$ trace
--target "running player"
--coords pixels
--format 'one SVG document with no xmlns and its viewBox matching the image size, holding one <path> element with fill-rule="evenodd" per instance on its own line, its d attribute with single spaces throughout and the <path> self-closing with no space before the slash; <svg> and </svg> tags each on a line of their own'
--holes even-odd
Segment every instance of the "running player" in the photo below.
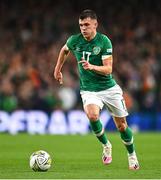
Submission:
<svg viewBox="0 0 161 180">
<path fill-rule="evenodd" d="M 76 58 L 78 65 L 79 74 L 80 82 L 80 93 L 82 98 L 84 110 L 90 122 L 91 127 L 99 141 L 102 143 L 103 149 L 103 154 L 102 159 L 104 164 L 109 165 L 112 161 L 112 146 L 106 135 L 102 124 L 99 118 L 100 112 L 104 105 L 111 114 L 118 130 L 120 133 L 121 138 L 127 149 L 128 155 L 129 169 L 134 170 L 139 169 L 139 165 L 134 147 L 133 139 L 133 135 L 131 130 L 128 126 L 126 121 L 126 117 L 128 114 L 124 100 L 122 90 L 116 82 L 112 76 L 112 67 L 113 63 L 112 50 L 112 45 L 110 39 L 105 35 L 97 32 L 97 28 L 98 24 L 97 17 L 94 11 L 90 10 L 84 10 L 79 17 L 79 24 L 81 33 L 69 37 L 66 43 L 60 51 L 56 66 L 54 72 L 54 76 L 62 85 L 63 81 L 63 76 L 61 72 L 62 67 L 69 53 L 72 52 Z"/>
</svg>

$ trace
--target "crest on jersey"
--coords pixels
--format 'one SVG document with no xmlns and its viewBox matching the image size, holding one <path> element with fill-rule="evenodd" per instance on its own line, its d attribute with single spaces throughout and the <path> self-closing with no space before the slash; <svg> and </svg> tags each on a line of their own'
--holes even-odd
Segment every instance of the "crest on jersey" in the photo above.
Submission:
<svg viewBox="0 0 161 180">
<path fill-rule="evenodd" d="M 96 46 L 93 48 L 93 52 L 96 56 L 97 55 L 100 53 L 101 49 L 100 47 Z"/>
</svg>

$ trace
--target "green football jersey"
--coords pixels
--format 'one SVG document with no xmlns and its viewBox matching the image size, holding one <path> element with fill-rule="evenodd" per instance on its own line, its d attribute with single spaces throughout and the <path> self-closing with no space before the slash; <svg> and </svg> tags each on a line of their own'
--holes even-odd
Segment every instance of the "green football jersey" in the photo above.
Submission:
<svg viewBox="0 0 161 180">
<path fill-rule="evenodd" d="M 111 42 L 107 36 L 97 32 L 96 36 L 90 41 L 86 40 L 81 33 L 76 35 L 70 36 L 66 43 L 66 44 L 69 49 L 75 56 L 77 60 L 80 80 L 80 90 L 91 91 L 95 91 L 95 92 L 104 90 L 114 86 L 116 83 L 111 74 L 109 75 L 102 75 L 95 72 L 91 70 L 85 70 L 80 62 L 82 58 L 88 61 L 89 61 L 89 63 L 94 65 L 101 66 L 103 65 L 103 61 L 107 56 L 112 54 L 112 46 Z"/>
</svg>

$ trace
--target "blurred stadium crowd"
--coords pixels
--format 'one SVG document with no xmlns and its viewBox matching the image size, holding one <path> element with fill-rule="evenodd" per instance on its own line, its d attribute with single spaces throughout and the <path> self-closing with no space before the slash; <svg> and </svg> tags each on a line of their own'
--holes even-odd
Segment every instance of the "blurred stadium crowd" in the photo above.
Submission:
<svg viewBox="0 0 161 180">
<path fill-rule="evenodd" d="M 95 10 L 99 18 L 99 31 L 106 34 L 112 40 L 114 51 L 114 70 L 113 75 L 124 90 L 124 94 L 128 108 L 131 112 L 136 111 L 159 111 L 161 108 L 161 25 L 160 21 L 161 15 L 161 1 L 143 0 L 119 1 L 105 0 L 92 2 L 91 0 L 73 1 L 53 0 L 12 0 L 2 0 L 0 3 L 0 110 L 4 110 L 10 112 L 17 109 L 38 109 L 48 111 L 61 108 L 65 110 L 82 108 L 82 105 L 79 93 L 79 83 L 76 62 L 73 56 L 69 57 L 63 68 L 64 78 L 64 85 L 60 86 L 53 78 L 53 70 L 57 59 L 58 53 L 61 47 L 66 41 L 69 36 L 79 32 L 78 19 L 79 13 L 84 9 L 89 8 Z"/>
</svg>

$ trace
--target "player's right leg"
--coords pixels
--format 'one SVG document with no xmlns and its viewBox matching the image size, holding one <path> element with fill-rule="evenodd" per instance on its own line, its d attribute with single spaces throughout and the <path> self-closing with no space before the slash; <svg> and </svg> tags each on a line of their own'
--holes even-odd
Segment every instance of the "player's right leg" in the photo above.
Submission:
<svg viewBox="0 0 161 180">
<path fill-rule="evenodd" d="M 96 135 L 97 139 L 101 142 L 103 147 L 103 151 L 102 160 L 105 165 L 110 164 L 112 161 L 112 146 L 107 138 L 107 137 L 104 131 L 104 128 L 100 120 L 99 119 L 100 110 L 102 109 L 104 104 L 100 98 L 98 98 L 97 94 L 94 92 L 85 91 L 81 91 L 81 95 L 83 103 L 84 110 L 87 116 L 90 121 L 90 124 L 93 131 Z"/>
<path fill-rule="evenodd" d="M 105 133 L 104 130 L 103 126 L 100 120 L 99 119 L 99 115 L 100 109 L 97 105 L 93 104 L 88 104 L 90 105 L 86 105 L 85 108 L 84 108 L 88 118 L 89 118 L 91 127 L 93 131 L 98 139 L 102 144 L 103 148 L 103 152 L 102 159 L 103 163 L 106 165 L 110 164 L 112 161 L 112 146 L 108 139 L 107 138 Z"/>
</svg>

